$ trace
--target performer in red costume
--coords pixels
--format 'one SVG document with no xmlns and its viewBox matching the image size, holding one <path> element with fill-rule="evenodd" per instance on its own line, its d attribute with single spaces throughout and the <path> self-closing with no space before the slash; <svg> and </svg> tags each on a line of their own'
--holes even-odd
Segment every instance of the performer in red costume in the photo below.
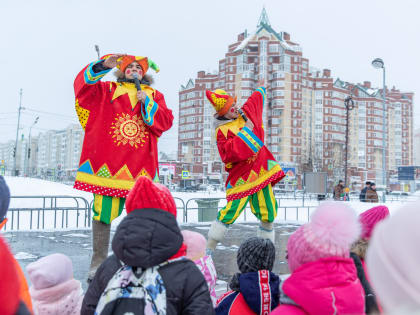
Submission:
<svg viewBox="0 0 420 315">
<path fill-rule="evenodd" d="M 263 107 L 266 94 L 266 89 L 261 85 L 248 99 L 241 109 L 236 103 L 236 99 L 229 95 L 224 90 L 206 91 L 206 96 L 216 110 L 215 118 L 222 121 L 228 121 L 216 129 L 217 146 L 222 160 L 225 164 L 225 169 L 229 173 L 226 184 L 226 191 L 227 205 L 219 211 L 218 218 L 212 225 L 208 235 L 207 247 L 210 252 L 214 250 L 218 242 L 222 241 L 228 228 L 238 217 L 250 201 L 252 213 L 261 221 L 257 236 L 270 239 L 274 242 L 273 222 L 277 214 L 277 203 L 273 193 L 273 186 L 285 176 L 280 166 L 264 143 L 263 112 Z M 263 85 L 263 81 L 258 83 Z"/>
<path fill-rule="evenodd" d="M 92 232 L 93 230 L 93 254 L 88 279 L 92 279 L 99 265 L 106 259 L 108 252 L 111 221 L 120 215 L 124 206 L 125 198 L 139 176 L 146 176 L 154 180 L 158 180 L 158 154 L 157 141 L 160 136 L 172 126 L 173 118 L 172 111 L 167 108 L 163 94 L 151 87 L 151 77 L 146 75 L 149 67 L 158 73 L 159 69 L 156 64 L 146 57 L 117 54 L 105 56 L 83 68 L 76 78 L 74 84 L 76 103 L 76 111 L 85 134 L 79 167 L 74 188 L 94 193 Z M 99 80 L 115 67 L 118 69 L 116 73 L 118 80 L 105 82 Z M 140 91 L 136 88 L 134 78 L 136 74 L 140 81 Z"/>
</svg>

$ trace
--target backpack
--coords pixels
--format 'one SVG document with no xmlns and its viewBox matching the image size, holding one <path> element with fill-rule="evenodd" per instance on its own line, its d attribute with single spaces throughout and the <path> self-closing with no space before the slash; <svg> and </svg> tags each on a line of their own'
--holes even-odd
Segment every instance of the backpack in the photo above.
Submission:
<svg viewBox="0 0 420 315">
<path fill-rule="evenodd" d="M 108 283 L 100 298 L 95 311 L 95 315 L 128 314 L 126 315 L 166 315 L 166 291 L 163 280 L 158 271 L 160 267 L 180 259 L 175 259 L 143 270 L 139 268 L 123 265 L 114 275 Z"/>
</svg>

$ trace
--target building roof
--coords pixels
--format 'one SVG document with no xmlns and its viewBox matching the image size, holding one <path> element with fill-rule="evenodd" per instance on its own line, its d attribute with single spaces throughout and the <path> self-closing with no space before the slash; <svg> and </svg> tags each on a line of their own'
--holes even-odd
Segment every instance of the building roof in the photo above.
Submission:
<svg viewBox="0 0 420 315">
<path fill-rule="evenodd" d="M 255 32 L 254 32 L 245 38 L 238 46 L 234 51 L 238 51 L 241 50 L 246 47 L 249 41 L 253 39 L 256 35 L 260 34 L 263 30 L 267 31 L 270 34 L 275 36 L 277 40 L 279 40 L 284 49 L 289 50 L 295 51 L 298 46 L 299 48 L 299 45 L 293 46 L 286 42 L 283 37 L 283 33 L 279 33 L 277 32 L 272 28 L 270 23 L 268 17 L 267 13 L 264 7 L 261 13 Z"/>
</svg>

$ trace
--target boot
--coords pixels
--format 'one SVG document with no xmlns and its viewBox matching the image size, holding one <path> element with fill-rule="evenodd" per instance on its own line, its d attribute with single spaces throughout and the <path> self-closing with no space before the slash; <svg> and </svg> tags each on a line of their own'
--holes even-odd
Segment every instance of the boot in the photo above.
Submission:
<svg viewBox="0 0 420 315">
<path fill-rule="evenodd" d="M 88 283 L 92 280 L 98 268 L 102 263 L 108 256 L 108 251 L 109 245 L 111 224 L 106 224 L 100 221 L 94 220 L 92 222 L 92 240 L 93 252 L 89 271 L 88 278 Z"/>
<path fill-rule="evenodd" d="M 260 221 L 260 225 L 257 232 L 257 236 L 263 238 L 265 238 L 270 239 L 275 245 L 275 232 L 273 228 L 273 223 L 271 222 L 264 222 Z"/>
<path fill-rule="evenodd" d="M 222 241 L 224 238 L 227 231 L 228 225 L 216 220 L 212 224 L 209 231 L 208 235 L 207 248 L 207 254 L 211 254 L 215 249 L 218 243 Z"/>
</svg>

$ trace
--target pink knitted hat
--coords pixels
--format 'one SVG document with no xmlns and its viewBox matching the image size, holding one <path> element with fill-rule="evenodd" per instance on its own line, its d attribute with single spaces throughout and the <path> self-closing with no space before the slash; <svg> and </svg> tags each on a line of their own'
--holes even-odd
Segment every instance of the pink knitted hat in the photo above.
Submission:
<svg viewBox="0 0 420 315">
<path fill-rule="evenodd" d="M 205 237 L 201 234 L 200 233 L 187 230 L 182 230 L 181 232 L 183 236 L 184 240 L 184 244 L 186 244 L 187 248 L 187 250 L 186 257 L 192 260 L 196 260 L 204 256 L 206 251 L 206 241 Z"/>
<path fill-rule="evenodd" d="M 352 243 L 357 240 L 360 232 L 360 228 L 355 211 L 343 202 L 324 202 L 313 212 L 310 222 L 298 228 L 290 237 L 287 244 L 289 268 L 292 272 L 300 266 L 306 263 L 333 256 L 344 257 L 349 257 L 350 248 Z"/>
<path fill-rule="evenodd" d="M 361 223 L 362 229 L 362 233 L 361 237 L 365 239 L 370 239 L 370 238 L 372 234 L 373 230 L 377 223 L 388 217 L 390 215 L 389 210 L 386 206 L 376 206 L 364 212 L 359 215 L 359 222 Z"/>
<path fill-rule="evenodd" d="M 73 278 L 73 267 L 70 258 L 63 254 L 56 254 L 48 255 L 34 262 L 27 265 L 26 269 L 31 282 L 35 289 L 39 290 L 52 287 L 65 282 Z"/>
</svg>

